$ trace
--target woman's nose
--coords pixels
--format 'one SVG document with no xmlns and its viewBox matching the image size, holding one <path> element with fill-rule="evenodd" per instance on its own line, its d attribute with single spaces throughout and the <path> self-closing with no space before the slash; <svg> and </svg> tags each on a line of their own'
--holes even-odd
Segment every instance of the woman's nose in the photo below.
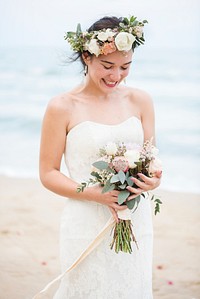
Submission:
<svg viewBox="0 0 200 299">
<path fill-rule="evenodd" d="M 120 69 L 113 69 L 110 75 L 110 79 L 114 81 L 119 81 L 121 77 L 121 73 Z"/>
</svg>

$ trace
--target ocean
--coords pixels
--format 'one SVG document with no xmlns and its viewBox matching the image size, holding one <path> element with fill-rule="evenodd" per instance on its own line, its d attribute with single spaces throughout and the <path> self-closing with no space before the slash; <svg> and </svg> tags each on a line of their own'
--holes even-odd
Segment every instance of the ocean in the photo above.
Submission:
<svg viewBox="0 0 200 299">
<path fill-rule="evenodd" d="M 144 47 L 136 50 L 131 71 L 126 84 L 146 90 L 152 96 L 155 105 L 157 146 L 160 151 L 160 156 L 163 162 L 163 177 L 161 187 L 166 190 L 200 193 L 200 181 L 198 176 L 200 167 L 200 65 L 199 49 L 153 49 Z M 66 49 L 47 47 L 19 47 L 17 48 L 0 48 L 0 175 L 20 177 L 38 177 L 38 163 L 41 123 L 49 99 L 54 96 L 70 89 L 81 81 L 83 77 L 79 63 L 71 64 L 66 63 L 67 55 Z"/>
</svg>

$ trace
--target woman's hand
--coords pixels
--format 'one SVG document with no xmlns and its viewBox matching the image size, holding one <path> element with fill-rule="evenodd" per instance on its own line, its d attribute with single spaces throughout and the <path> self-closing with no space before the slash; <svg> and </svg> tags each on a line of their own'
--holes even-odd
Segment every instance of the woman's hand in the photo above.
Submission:
<svg viewBox="0 0 200 299">
<path fill-rule="evenodd" d="M 119 191 L 115 190 L 109 192 L 103 193 L 102 192 L 102 188 L 99 186 L 95 186 L 88 188 L 88 190 L 87 191 L 91 193 L 90 197 L 92 196 L 94 201 L 94 197 L 95 199 L 95 201 L 104 205 L 108 206 L 113 216 L 117 223 L 119 221 L 117 213 L 117 211 L 122 210 L 124 210 L 128 207 L 125 205 L 119 205 L 118 203 L 118 199 Z"/>
<path fill-rule="evenodd" d="M 134 194 L 130 196 L 129 196 L 128 200 L 134 199 L 135 198 L 143 192 L 152 190 L 156 188 L 160 185 L 162 173 L 162 171 L 156 171 L 152 177 L 148 177 L 141 173 L 138 173 L 138 175 L 142 181 L 138 180 L 140 179 L 132 178 L 132 181 L 136 184 L 138 188 L 136 188 L 128 186 L 127 189 L 129 191 Z"/>
</svg>

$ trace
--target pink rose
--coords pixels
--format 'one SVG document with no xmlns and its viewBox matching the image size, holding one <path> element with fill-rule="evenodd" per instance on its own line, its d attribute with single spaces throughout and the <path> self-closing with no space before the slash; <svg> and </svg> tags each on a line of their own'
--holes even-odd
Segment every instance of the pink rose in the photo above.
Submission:
<svg viewBox="0 0 200 299">
<path fill-rule="evenodd" d="M 114 168 L 118 173 L 120 170 L 125 172 L 128 171 L 129 167 L 128 161 L 122 156 L 118 156 L 114 158 L 112 162 Z"/>
<path fill-rule="evenodd" d="M 103 47 L 101 49 L 101 53 L 105 55 L 112 53 L 116 51 L 116 47 L 114 43 L 115 42 L 111 42 L 109 43 L 104 43 Z"/>
</svg>

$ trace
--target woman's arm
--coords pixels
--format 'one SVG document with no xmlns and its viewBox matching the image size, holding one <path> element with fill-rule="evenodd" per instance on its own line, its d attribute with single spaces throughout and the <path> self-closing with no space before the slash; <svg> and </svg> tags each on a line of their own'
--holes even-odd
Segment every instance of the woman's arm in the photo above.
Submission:
<svg viewBox="0 0 200 299">
<path fill-rule="evenodd" d="M 67 125 L 68 125 L 66 116 L 67 112 L 65 108 L 61 98 L 58 97 L 51 100 L 48 106 L 43 120 L 41 136 L 40 153 L 40 177 L 41 181 L 46 188 L 60 195 L 64 196 L 68 196 L 72 195 L 74 188 L 76 191 L 76 183 L 71 180 L 61 173 L 60 170 L 61 161 L 64 151 L 65 146 Z"/>
<path fill-rule="evenodd" d="M 45 187 L 53 192 L 62 196 L 80 200 L 89 200 L 98 202 L 108 206 L 116 210 L 121 210 L 125 208 L 117 204 L 118 191 L 113 191 L 103 194 L 101 192 L 101 188 L 98 186 L 94 186 L 89 188 L 85 188 L 84 192 L 77 193 L 78 183 L 61 173 L 60 170 L 61 162 L 65 147 L 68 122 L 69 117 L 66 116 L 70 114 L 70 110 L 68 113 L 68 109 L 64 103 L 63 105 L 63 98 L 58 97 L 52 100 L 51 100 L 47 108 L 43 121 L 41 137 L 40 154 L 40 178 L 42 183 Z"/>
</svg>

